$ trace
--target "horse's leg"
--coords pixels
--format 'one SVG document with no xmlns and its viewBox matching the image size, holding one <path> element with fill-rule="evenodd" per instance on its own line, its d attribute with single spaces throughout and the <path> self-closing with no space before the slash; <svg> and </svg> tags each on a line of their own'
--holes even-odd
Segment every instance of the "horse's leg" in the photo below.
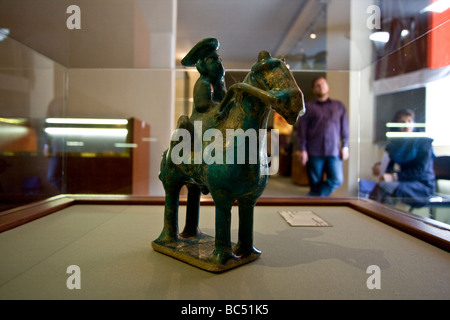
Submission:
<svg viewBox="0 0 450 320">
<path fill-rule="evenodd" d="M 260 254 L 260 251 L 253 246 L 253 226 L 254 208 L 255 202 L 238 201 L 239 207 L 239 221 L 238 242 L 233 251 L 234 254 L 238 257 L 243 257 L 247 256 L 251 254 Z"/>
<path fill-rule="evenodd" d="M 186 223 L 183 231 L 181 234 L 181 236 L 186 238 L 196 236 L 201 233 L 198 227 L 199 221 L 200 197 L 201 192 L 199 187 L 195 185 L 189 185 L 188 188 L 187 209 L 186 214 Z"/>
<path fill-rule="evenodd" d="M 218 199 L 213 196 L 215 204 L 215 248 L 212 259 L 214 263 L 224 264 L 233 256 L 232 252 L 231 243 L 231 210 L 233 201 L 228 199 Z"/>
<path fill-rule="evenodd" d="M 178 217 L 179 197 L 180 191 L 183 184 L 174 182 L 169 185 L 164 183 L 165 193 L 166 191 L 165 200 L 164 223 L 163 231 L 156 241 L 157 242 L 164 243 L 176 241 L 178 237 Z"/>
</svg>

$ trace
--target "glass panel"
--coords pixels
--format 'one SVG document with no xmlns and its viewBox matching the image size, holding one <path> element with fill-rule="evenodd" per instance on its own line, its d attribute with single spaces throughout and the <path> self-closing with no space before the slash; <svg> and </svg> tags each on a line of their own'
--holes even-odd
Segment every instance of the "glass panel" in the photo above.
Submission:
<svg viewBox="0 0 450 320">
<path fill-rule="evenodd" d="M 318 75 L 325 75 L 330 86 L 330 98 L 342 101 L 348 112 L 350 127 L 350 159 L 344 162 L 344 184 L 330 196 L 367 197 L 371 189 L 362 189 L 364 180 L 370 185 L 379 181 L 372 174 L 372 166 L 382 159 L 394 113 L 407 107 L 415 112 L 416 131 L 433 139 L 433 152 L 438 157 L 450 154 L 449 127 L 446 123 L 449 79 L 449 13 L 448 2 L 435 0 L 336 0 L 332 1 L 292 0 L 78 0 L 70 4 L 64 1 L 0 0 L 0 132 L 2 209 L 60 193 L 112 193 L 163 196 L 164 191 L 158 177 L 161 155 L 168 146 L 179 115 L 192 113 L 193 87 L 199 71 L 181 65 L 180 60 L 201 38 L 216 37 L 220 42 L 220 53 L 226 72 L 225 80 L 227 87 L 242 80 L 256 60 L 260 50 L 267 50 L 274 56 L 284 56 L 307 101 L 314 99 L 311 88 L 311 80 Z M 306 196 L 309 190 L 307 172 L 294 156 L 296 128 L 287 125 L 274 113 L 269 120 L 269 128 L 279 128 L 279 173 L 269 177 L 269 185 L 263 196 Z M 438 208 L 435 217 L 449 223 L 448 208 Z M 448 187 L 439 178 L 437 191 L 448 194 Z M 422 207 L 412 212 L 428 216 L 428 208 Z M 394 206 L 409 210 L 400 198 Z M 124 123 L 101 123 L 106 120 L 120 120 Z M 82 123 L 79 119 L 92 119 L 91 123 Z"/>
<path fill-rule="evenodd" d="M 45 133 L 45 118 L 50 115 L 62 117 L 65 112 L 65 92 L 66 72 L 65 68 L 22 44 L 6 36 L 4 31 L 4 36 L 0 42 L 0 162 L 1 171 L 0 180 L 1 206 L 2 210 L 48 197 L 60 193 L 64 190 L 63 185 L 63 167 L 53 161 L 56 145 L 50 141 Z"/>
<path fill-rule="evenodd" d="M 441 197 L 432 191 L 442 193 L 444 200 L 448 195 L 448 191 L 445 187 L 449 175 L 441 175 L 439 165 L 450 152 L 449 133 L 448 125 L 444 121 L 446 114 L 445 101 L 449 98 L 444 86 L 448 86 L 450 61 L 447 49 L 449 37 L 449 14 L 448 1 L 379 1 L 381 15 L 380 28 L 372 33 L 375 62 L 368 67 L 362 69 L 359 75 L 361 79 L 370 81 L 361 81 L 360 118 L 360 196 L 368 197 L 375 183 L 382 180 L 372 196 L 378 200 L 401 209 L 449 223 L 449 208 L 441 202 Z M 397 127 L 407 118 L 395 119 L 396 113 L 405 109 L 413 111 L 414 127 L 407 128 Z M 385 149 L 392 162 L 385 175 L 372 174 L 372 168 L 378 168 L 375 164 L 384 163 Z M 435 206 L 441 203 L 442 208 L 432 209 L 423 205 L 431 200 Z M 431 139 L 432 145 L 428 147 L 427 139 Z M 432 152 L 435 158 L 429 157 L 427 152 Z M 385 39 L 375 37 L 385 35 Z M 387 182 L 393 177 L 393 182 Z M 366 99 L 373 96 L 373 100 Z"/>
</svg>

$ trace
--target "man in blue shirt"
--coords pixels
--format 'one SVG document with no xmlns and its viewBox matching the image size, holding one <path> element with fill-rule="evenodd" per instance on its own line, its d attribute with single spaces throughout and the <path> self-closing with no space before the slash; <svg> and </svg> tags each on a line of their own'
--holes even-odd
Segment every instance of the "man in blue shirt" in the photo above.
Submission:
<svg viewBox="0 0 450 320">
<path fill-rule="evenodd" d="M 310 189 L 309 196 L 328 196 L 341 186 L 344 180 L 342 161 L 348 159 L 349 155 L 348 145 L 349 141 L 349 125 L 347 111 L 342 102 L 330 99 L 328 81 L 323 77 L 319 77 L 314 80 L 312 84 L 312 91 L 316 99 L 306 104 L 306 112 L 304 116 L 300 118 L 298 127 L 297 136 L 298 150 L 295 155 L 300 159 L 301 163 L 307 167 Z"/>
</svg>

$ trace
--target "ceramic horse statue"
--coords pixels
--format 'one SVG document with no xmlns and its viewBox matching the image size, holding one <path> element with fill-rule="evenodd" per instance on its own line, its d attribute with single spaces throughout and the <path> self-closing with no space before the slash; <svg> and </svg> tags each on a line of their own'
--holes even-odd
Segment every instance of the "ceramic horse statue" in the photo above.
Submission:
<svg viewBox="0 0 450 320">
<path fill-rule="evenodd" d="M 281 59 L 274 58 L 266 51 L 261 51 L 256 62 L 242 83 L 232 85 L 217 108 L 203 120 L 202 134 L 208 129 L 214 129 L 224 137 L 232 129 L 241 134 L 253 130 L 260 135 L 257 153 L 245 151 L 245 161 L 237 161 L 238 144 L 228 140 L 223 141 L 223 153 L 215 149 L 215 161 L 208 161 L 205 155 L 209 145 L 208 141 L 202 141 L 200 153 L 204 156 L 200 164 L 187 161 L 173 165 L 169 165 L 171 154 L 170 148 L 163 153 L 159 177 L 163 184 L 166 193 L 165 200 L 164 226 L 160 236 L 151 243 L 155 250 L 213 272 L 219 272 L 255 259 L 261 254 L 253 245 L 253 226 L 254 206 L 267 185 L 268 179 L 268 169 L 265 131 L 272 108 L 285 118 L 289 124 L 294 124 L 304 112 L 304 103 L 303 94 L 286 65 Z M 215 238 L 209 237 L 209 253 L 202 249 L 208 247 L 207 241 L 199 229 L 199 219 L 200 197 L 202 193 L 210 192 L 215 204 Z M 178 211 L 180 190 L 185 184 L 188 189 L 186 224 L 183 233 L 178 232 Z M 237 244 L 232 249 L 231 236 L 231 208 L 236 201 L 238 205 L 239 225 Z M 192 160 L 195 150 L 187 157 Z M 231 152 L 234 158 L 227 158 Z"/>
</svg>

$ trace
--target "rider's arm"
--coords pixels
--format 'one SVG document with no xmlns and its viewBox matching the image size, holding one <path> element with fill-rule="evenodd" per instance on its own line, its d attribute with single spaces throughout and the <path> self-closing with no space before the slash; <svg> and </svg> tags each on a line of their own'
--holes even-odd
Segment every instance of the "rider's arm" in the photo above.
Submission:
<svg viewBox="0 0 450 320">
<path fill-rule="evenodd" d="M 247 93 L 260 99 L 268 103 L 279 103 L 283 98 L 286 94 L 284 92 L 275 90 L 265 91 L 249 84 L 245 83 L 236 83 L 230 87 L 221 103 L 220 108 L 220 114 L 223 115 L 227 114 L 232 105 L 228 102 L 234 97 L 239 90 L 242 93 Z"/>
<path fill-rule="evenodd" d="M 198 79 L 194 87 L 194 111 L 201 113 L 207 112 L 210 107 L 212 102 L 211 89 L 210 83 L 207 81 L 202 79 Z"/>
</svg>

